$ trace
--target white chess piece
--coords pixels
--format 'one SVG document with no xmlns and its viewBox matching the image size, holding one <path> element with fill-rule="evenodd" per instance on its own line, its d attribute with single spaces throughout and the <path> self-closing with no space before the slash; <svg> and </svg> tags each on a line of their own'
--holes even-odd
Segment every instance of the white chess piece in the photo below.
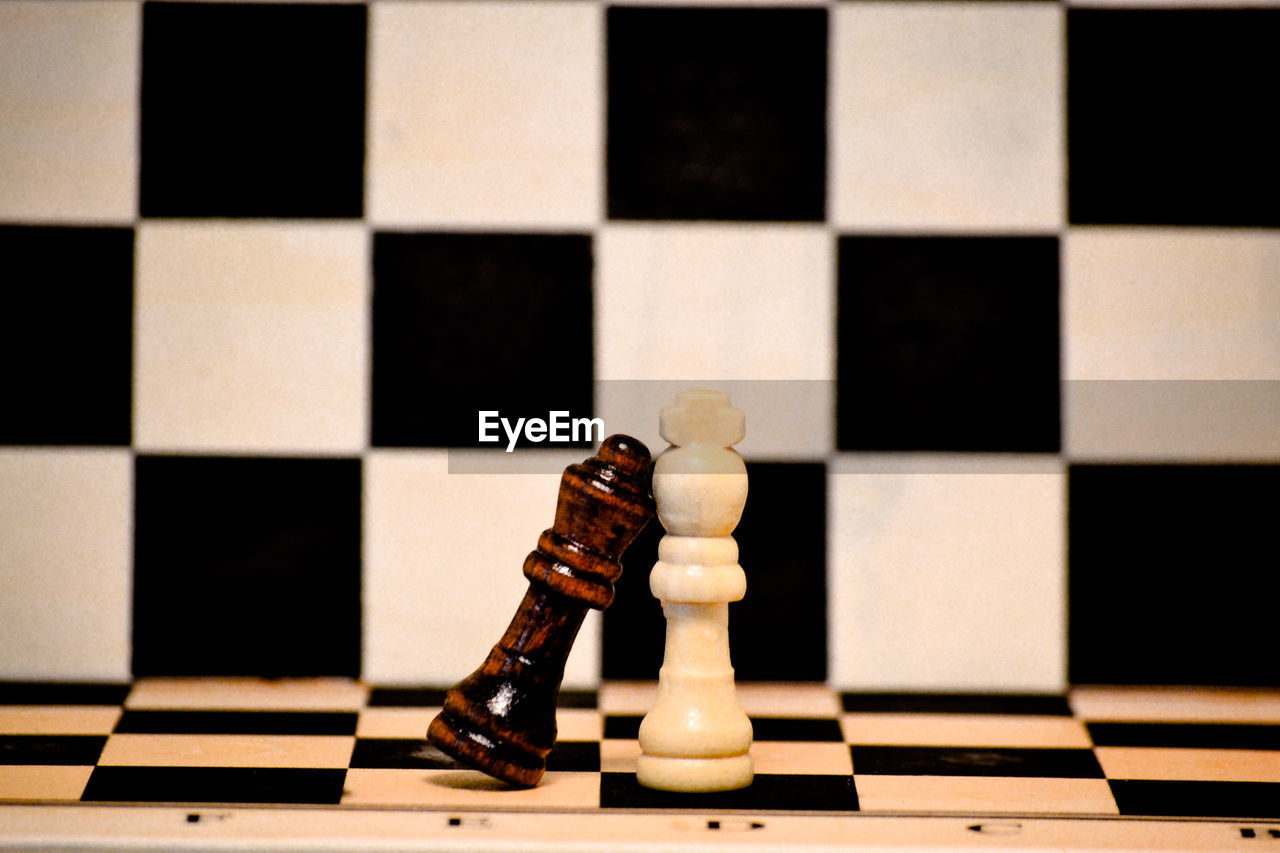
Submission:
<svg viewBox="0 0 1280 853">
<path fill-rule="evenodd" d="M 745 463 L 731 447 L 745 436 L 745 413 L 731 406 L 729 394 L 716 391 L 684 391 L 677 394 L 676 405 L 661 410 L 660 435 L 672 445 L 654 462 L 653 489 L 658 515 L 667 532 L 659 544 L 659 558 L 650 575 L 651 592 L 661 600 L 668 626 L 657 702 L 642 722 L 638 736 L 642 753 L 637 766 L 638 781 L 647 787 L 675 791 L 722 791 L 746 787 L 753 779 L 753 763 L 749 751 L 753 735 L 750 721 L 737 702 L 729 648 L 728 603 L 744 597 L 747 577 L 738 562 L 738 547 L 731 535 L 744 509 L 748 488 Z"/>
</svg>

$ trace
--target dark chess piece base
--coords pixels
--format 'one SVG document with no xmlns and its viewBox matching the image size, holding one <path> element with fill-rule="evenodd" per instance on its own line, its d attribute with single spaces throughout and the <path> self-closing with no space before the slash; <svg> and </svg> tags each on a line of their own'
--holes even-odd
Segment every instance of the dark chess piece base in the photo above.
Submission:
<svg viewBox="0 0 1280 853">
<path fill-rule="evenodd" d="M 650 453 L 641 441 L 617 434 L 604 440 L 596 456 L 567 468 L 562 477 L 554 524 L 539 537 L 537 548 L 525 559 L 524 573 L 531 583 L 509 627 L 478 669 L 447 692 L 441 713 L 431 721 L 427 734 L 431 742 L 458 761 L 517 787 L 533 787 L 541 780 L 556 737 L 556 704 L 567 657 L 588 609 L 605 609 L 613 601 L 613 585 L 622 572 L 620 557 L 653 514 L 654 505 L 649 493 Z"/>
</svg>

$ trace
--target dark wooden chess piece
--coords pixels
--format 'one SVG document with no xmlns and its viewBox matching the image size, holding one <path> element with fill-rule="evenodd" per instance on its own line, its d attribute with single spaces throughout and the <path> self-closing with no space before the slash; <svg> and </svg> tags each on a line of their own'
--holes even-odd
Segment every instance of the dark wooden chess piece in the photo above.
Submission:
<svg viewBox="0 0 1280 853">
<path fill-rule="evenodd" d="M 427 734 L 431 742 L 457 760 L 517 787 L 532 787 L 540 781 L 556 737 L 556 705 L 567 656 L 589 608 L 604 609 L 613 601 L 613 585 L 623 571 L 619 558 L 655 511 L 649 488 L 651 461 L 648 449 L 636 439 L 617 434 L 604 440 L 596 456 L 567 468 L 562 477 L 553 528 L 544 531 L 522 567 L 530 585 L 509 627 L 478 669 L 447 692 L 441 713 L 430 723 Z"/>
</svg>

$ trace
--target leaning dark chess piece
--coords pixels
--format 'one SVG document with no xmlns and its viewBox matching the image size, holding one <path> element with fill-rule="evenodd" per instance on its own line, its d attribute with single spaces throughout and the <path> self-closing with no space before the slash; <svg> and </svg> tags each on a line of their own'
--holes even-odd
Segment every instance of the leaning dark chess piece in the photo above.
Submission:
<svg viewBox="0 0 1280 853">
<path fill-rule="evenodd" d="M 429 724 L 428 740 L 456 760 L 517 787 L 534 787 L 544 775 L 547 756 L 556 741 L 556 705 L 567 657 L 589 607 L 603 610 L 613 602 L 615 582 L 622 573 L 620 557 L 651 517 L 655 507 L 649 489 L 651 457 L 643 442 L 616 434 L 604 440 L 596 456 L 566 468 L 561 481 L 554 524 L 539 537 L 536 549 L 525 559 L 523 570 L 530 584 L 509 627 L 480 667 L 447 692 L 441 713 Z"/>
</svg>

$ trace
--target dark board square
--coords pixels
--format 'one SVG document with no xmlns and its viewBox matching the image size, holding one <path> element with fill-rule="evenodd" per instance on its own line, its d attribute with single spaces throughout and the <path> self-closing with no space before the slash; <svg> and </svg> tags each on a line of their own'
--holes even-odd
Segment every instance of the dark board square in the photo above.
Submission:
<svg viewBox="0 0 1280 853">
<path fill-rule="evenodd" d="M 1058 695 L 1036 694 L 892 693 L 888 692 L 869 693 L 842 693 L 842 708 L 847 712 L 880 713 L 894 713 L 1073 716 L 1067 698 Z"/>
<path fill-rule="evenodd" d="M 1081 778 L 1104 778 L 1104 772 L 1090 749 L 954 747 L 870 746 L 852 745 L 851 750 L 854 773 L 859 775 L 928 776 L 965 776 Z"/>
<path fill-rule="evenodd" d="M 556 742 L 547 759 L 547 770 L 554 772 L 599 772 L 601 768 L 600 749 L 598 741 L 561 741 Z"/>
<path fill-rule="evenodd" d="M 360 593 L 361 468 L 359 460 L 140 456 L 136 461 L 133 667 L 134 675 L 358 676 L 361 626 Z"/>
<path fill-rule="evenodd" d="M 610 7 L 607 13 L 607 206 L 610 219 L 678 219 L 820 221 L 825 217 L 827 16 L 825 9 L 659 8 Z"/>
<path fill-rule="evenodd" d="M 558 708 L 592 709 L 598 708 L 598 692 L 593 690 L 577 689 L 563 689 L 559 692 L 556 704 Z"/>
<path fill-rule="evenodd" d="M 1179 749 L 1192 748 L 1258 750 L 1280 750 L 1280 724 L 1187 723 L 1111 722 L 1091 722 L 1086 725 L 1094 746 L 1154 747 Z"/>
<path fill-rule="evenodd" d="M 837 441 L 840 450 L 897 451 L 1057 452 L 1060 446 L 1059 365 L 1059 249 L 1056 237 L 867 236 L 844 236 L 838 240 Z"/>
<path fill-rule="evenodd" d="M 105 745 L 107 737 L 96 735 L 38 735 L 34 734 L 16 735 L 2 734 L 0 738 L 0 765 L 64 765 L 91 766 L 95 765 Z"/>
<path fill-rule="evenodd" d="M 1074 683 L 1280 686 L 1280 658 L 1276 654 L 1275 619 L 1268 606 L 1280 598 L 1280 576 L 1275 571 L 1277 548 L 1273 494 L 1280 493 L 1280 465 L 1116 465 L 1073 465 L 1068 468 L 1068 557 L 1069 679 Z"/>
<path fill-rule="evenodd" d="M 838 720 L 831 718 L 808 718 L 760 717 L 752 716 L 753 741 L 826 742 L 843 742 L 843 736 Z"/>
<path fill-rule="evenodd" d="M 176 710 L 125 709 L 114 729 L 114 733 L 160 734 L 241 734 L 264 735 L 354 735 L 359 715 L 352 712 Z"/>
<path fill-rule="evenodd" d="M 499 427 L 497 443 L 479 442 L 479 412 L 496 412 L 513 424 L 521 417 L 547 420 L 551 412 L 563 411 L 576 418 L 593 416 L 592 245 L 589 235 L 464 233 L 377 233 L 374 237 L 372 440 L 376 446 L 486 447 L 504 451 L 508 441 Z M 547 447 L 546 443 L 521 440 L 517 447 Z"/>
<path fill-rule="evenodd" d="M 1075 224 L 1111 224 L 1280 226 L 1280 162 L 1276 157 L 1271 105 L 1280 79 L 1280 9 L 1072 9 L 1067 10 L 1068 86 L 1069 221 Z"/>
<path fill-rule="evenodd" d="M 361 217 L 363 207 L 366 11 L 363 5 L 152 3 L 144 5 L 141 101 L 140 205 L 142 216 L 255 217 Z"/>
<path fill-rule="evenodd" d="M 340 769 L 275 768 L 99 766 L 95 768 L 81 797 L 83 802 L 176 803 L 253 803 L 338 805 L 341 799 L 346 770 Z"/>
<path fill-rule="evenodd" d="M 643 718 L 643 715 L 621 715 L 612 714 L 604 716 L 603 725 L 603 739 L 616 739 L 633 740 L 638 738 L 639 727 Z"/>
<path fill-rule="evenodd" d="M 440 688 L 421 688 L 375 687 L 370 690 L 368 702 L 368 707 L 442 707 L 446 691 Z"/>
<path fill-rule="evenodd" d="M 843 737 L 838 721 L 830 718 L 752 717 L 753 741 L 829 742 L 843 742 Z M 604 719 L 604 739 L 638 739 L 642 715 L 607 715 Z"/>
<path fill-rule="evenodd" d="M 701 793 L 668 792 L 646 788 L 640 785 L 635 774 L 608 772 L 601 775 L 600 804 L 602 808 L 687 809 L 702 811 L 744 810 L 755 811 L 857 811 L 859 806 L 853 777 L 844 775 L 775 774 L 756 774 L 751 786 L 736 791 Z"/>
<path fill-rule="evenodd" d="M 353 768 L 398 769 L 451 769 L 458 766 L 455 760 L 434 748 L 424 739 L 372 738 L 358 738 L 349 765 Z"/>
<path fill-rule="evenodd" d="M 133 229 L 98 227 L 0 226 L 0 255 L 5 258 L 6 277 L 0 311 L 0 358 L 4 378 L 0 422 L 0 445 L 130 445 L 131 439 L 133 269 Z"/>
<path fill-rule="evenodd" d="M 1224 817 L 1270 819 L 1280 818 L 1280 783 L 1264 782 L 1133 780 L 1110 780 L 1109 784 L 1121 815 L 1191 817 Z"/>
<path fill-rule="evenodd" d="M 28 682 L 6 681 L 0 683 L 0 705 L 122 705 L 132 689 L 132 685 L 101 682 Z"/>
<path fill-rule="evenodd" d="M 731 659 L 739 681 L 824 681 L 826 677 L 826 466 L 821 463 L 748 462 L 749 492 L 742 520 L 733 535 L 739 544 L 740 562 L 748 578 L 745 599 L 729 605 Z M 624 573 L 616 585 L 616 598 L 603 617 L 603 676 L 608 679 L 656 679 L 663 655 L 666 625 L 660 604 L 650 593 L 648 580 L 664 530 L 656 518 L 648 524 L 623 556 Z"/>
</svg>

